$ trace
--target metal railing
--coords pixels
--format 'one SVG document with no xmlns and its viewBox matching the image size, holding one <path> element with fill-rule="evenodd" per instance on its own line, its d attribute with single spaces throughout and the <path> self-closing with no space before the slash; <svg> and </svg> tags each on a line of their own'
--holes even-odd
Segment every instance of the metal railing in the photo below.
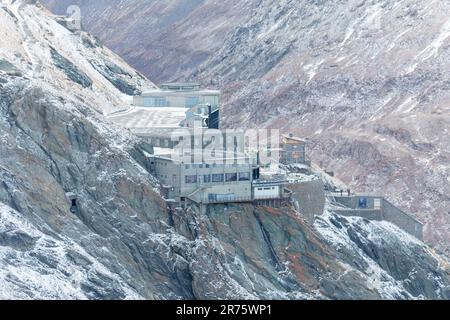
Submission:
<svg viewBox="0 0 450 320">
<path fill-rule="evenodd" d="M 233 197 L 215 198 L 217 199 L 207 198 L 201 199 L 200 198 L 201 203 L 206 204 L 210 204 L 233 203 L 252 203 L 256 201 L 283 200 L 289 199 L 292 195 L 288 193 L 284 193 L 283 195 L 279 196 L 258 196 L 236 197 L 238 196 Z M 197 202 L 199 199 L 190 199 Z"/>
</svg>

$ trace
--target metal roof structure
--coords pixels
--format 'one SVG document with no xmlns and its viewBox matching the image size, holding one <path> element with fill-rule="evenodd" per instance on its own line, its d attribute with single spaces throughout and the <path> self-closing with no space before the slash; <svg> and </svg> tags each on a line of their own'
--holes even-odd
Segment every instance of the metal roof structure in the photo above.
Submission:
<svg viewBox="0 0 450 320">
<path fill-rule="evenodd" d="M 163 107 L 159 108 L 134 107 L 124 112 L 113 114 L 108 116 L 109 120 L 123 127 L 133 130 L 141 130 L 144 134 L 147 129 L 151 131 L 157 129 L 173 129 L 180 128 L 181 123 L 186 119 L 187 108 L 167 108 Z"/>
<path fill-rule="evenodd" d="M 179 82 L 175 82 L 173 83 L 164 83 L 160 85 L 160 88 L 164 90 L 187 91 L 197 90 L 200 88 L 200 84 L 198 83 Z"/>
<path fill-rule="evenodd" d="M 306 140 L 303 139 L 299 137 L 297 137 L 292 134 L 283 134 L 282 137 L 283 139 L 288 140 L 294 141 L 297 142 L 306 143 Z"/>
</svg>

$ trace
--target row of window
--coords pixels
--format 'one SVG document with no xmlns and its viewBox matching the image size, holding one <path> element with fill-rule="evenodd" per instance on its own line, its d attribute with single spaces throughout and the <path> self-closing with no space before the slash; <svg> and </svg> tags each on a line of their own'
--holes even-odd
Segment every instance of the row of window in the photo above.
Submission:
<svg viewBox="0 0 450 320">
<path fill-rule="evenodd" d="M 163 139 L 153 138 L 149 138 L 149 143 L 156 147 L 169 148 L 172 146 L 172 141 L 169 139 Z"/>
<path fill-rule="evenodd" d="M 144 97 L 144 106 L 147 107 L 164 107 L 168 106 L 168 104 L 165 97 Z"/>
<path fill-rule="evenodd" d="M 147 96 L 143 98 L 145 107 L 169 107 L 172 103 L 174 107 L 175 106 L 190 108 L 198 105 L 203 103 L 206 104 L 208 103 L 215 107 L 219 106 L 218 105 L 218 97 L 212 96 L 198 97 L 200 96 L 194 97 L 185 97 L 184 104 L 183 106 L 179 105 L 181 103 L 176 100 L 181 98 L 174 97 L 173 99 L 166 97 L 151 96 Z"/>
<path fill-rule="evenodd" d="M 186 175 L 185 178 L 185 183 L 188 184 L 194 184 L 203 182 L 204 183 L 212 183 L 210 182 L 217 183 L 229 182 L 246 181 L 250 181 L 250 173 L 246 172 L 247 173 L 238 173 L 214 174 L 210 174 L 201 176 L 195 175 Z M 203 178 L 203 181 L 201 181 L 201 178 Z"/>
<path fill-rule="evenodd" d="M 262 190 L 266 191 L 271 190 L 276 190 L 276 187 L 265 187 L 263 188 L 257 188 L 258 191 L 264 191 Z"/>
<path fill-rule="evenodd" d="M 195 169 L 212 168 L 210 167 L 215 168 L 219 166 L 223 166 L 223 164 L 218 164 L 214 163 L 212 164 L 197 164 L 185 165 L 185 169 Z M 248 167 L 248 163 L 246 164 L 230 164 L 227 166 L 236 168 L 240 166 L 244 167 Z M 247 158 L 246 161 L 248 160 Z"/>
</svg>

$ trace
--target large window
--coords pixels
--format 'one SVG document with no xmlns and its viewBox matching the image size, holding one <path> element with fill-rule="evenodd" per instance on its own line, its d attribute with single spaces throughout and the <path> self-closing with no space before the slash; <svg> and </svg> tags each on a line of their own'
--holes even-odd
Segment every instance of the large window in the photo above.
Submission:
<svg viewBox="0 0 450 320">
<path fill-rule="evenodd" d="M 212 182 L 216 182 L 214 183 L 220 182 L 224 182 L 224 175 L 222 174 L 213 174 L 212 177 Z"/>
<path fill-rule="evenodd" d="M 186 176 L 185 177 L 185 183 L 188 184 L 193 184 L 197 183 L 197 175 L 188 175 Z"/>
<path fill-rule="evenodd" d="M 227 173 L 226 176 L 226 182 L 236 182 L 237 180 L 237 173 Z"/>
<path fill-rule="evenodd" d="M 199 104 L 199 98 L 197 97 L 187 97 L 186 100 L 186 107 L 189 108 L 193 107 Z"/>
<path fill-rule="evenodd" d="M 167 102 L 165 97 L 144 97 L 144 106 L 147 107 L 165 107 L 167 106 Z"/>
<path fill-rule="evenodd" d="M 250 173 L 246 172 L 247 173 L 239 173 L 239 181 L 250 181 Z"/>
<path fill-rule="evenodd" d="M 204 175 L 204 183 L 210 183 L 211 181 L 211 175 Z"/>
</svg>

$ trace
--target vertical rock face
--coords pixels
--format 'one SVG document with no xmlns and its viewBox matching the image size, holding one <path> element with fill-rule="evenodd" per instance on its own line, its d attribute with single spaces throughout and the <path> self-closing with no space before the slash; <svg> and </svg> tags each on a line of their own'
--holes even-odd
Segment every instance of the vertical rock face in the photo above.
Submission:
<svg viewBox="0 0 450 320">
<path fill-rule="evenodd" d="M 129 78 L 127 83 L 140 90 L 153 85 L 101 45 L 86 45 L 85 39 L 94 39 L 86 33 L 68 31 L 41 7 L 17 0 L 1 2 L 0 19 L 6 35 L 0 39 L 0 279 L 0 298 L 39 299 L 240 299 L 246 298 L 311 299 L 446 298 L 449 284 L 448 263 L 422 244 L 389 225 L 381 225 L 327 216 L 316 226 L 318 233 L 288 206 L 280 210 L 249 206 L 211 206 L 203 216 L 195 207 L 185 211 L 169 212 L 159 193 L 159 182 L 145 170 L 145 153 L 152 149 L 126 131 L 104 122 L 102 114 L 122 108 L 128 98 L 110 80 L 111 73 L 102 73 L 98 66 L 110 66 L 109 71 Z M 70 211 L 66 193 L 76 194 L 78 207 L 74 214 Z M 93 82 L 90 86 L 83 86 L 77 75 L 85 75 Z M 377 239 L 381 233 L 385 241 L 380 245 Z"/>
<path fill-rule="evenodd" d="M 448 255 L 450 237 L 449 140 L 450 119 L 448 85 L 450 26 L 448 22 L 449 4 L 441 1 L 393 0 L 371 1 L 350 0 L 346 1 L 251 0 L 241 1 L 187 1 L 167 1 L 161 4 L 130 1 L 119 10 L 113 10 L 119 1 L 79 3 L 87 26 L 141 70 L 158 74 L 157 79 L 161 81 L 173 78 L 175 74 L 218 86 L 224 90 L 224 122 L 229 126 L 272 126 L 310 138 L 313 160 L 320 161 L 354 189 L 379 192 L 426 223 L 425 240 Z M 130 27 L 122 28 L 123 23 L 138 10 L 142 13 Z M 67 1 L 48 1 L 49 5 L 61 11 L 67 7 Z M 148 41 L 143 42 L 145 26 L 153 31 Z"/>
</svg>

